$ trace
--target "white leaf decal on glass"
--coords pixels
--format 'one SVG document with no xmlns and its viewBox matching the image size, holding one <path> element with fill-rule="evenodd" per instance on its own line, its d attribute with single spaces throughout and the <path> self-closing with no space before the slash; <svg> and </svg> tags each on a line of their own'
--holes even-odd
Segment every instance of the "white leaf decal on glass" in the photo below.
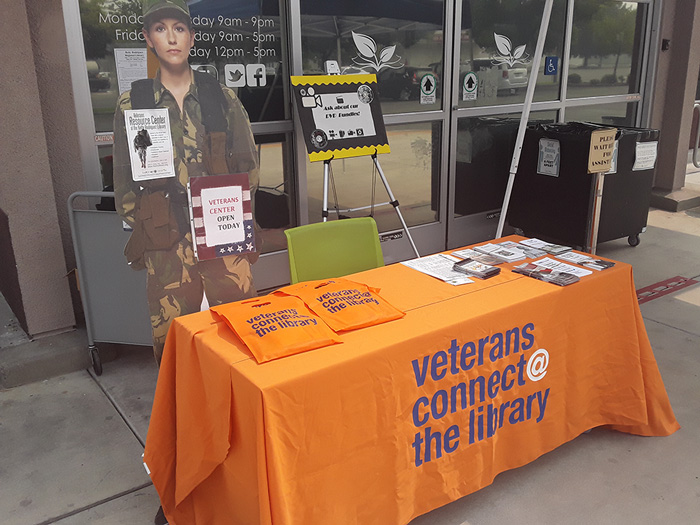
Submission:
<svg viewBox="0 0 700 525">
<path fill-rule="evenodd" d="M 392 45 L 392 46 L 387 47 L 382 50 L 380 56 L 380 63 L 382 63 L 389 62 L 395 51 L 396 45 Z"/>
<path fill-rule="evenodd" d="M 370 37 L 366 35 L 360 34 L 353 31 L 352 36 L 356 47 L 359 53 L 363 56 L 367 58 L 373 58 L 376 52 L 377 47 L 375 41 Z"/>
<path fill-rule="evenodd" d="M 500 53 L 507 56 L 510 55 L 512 45 L 510 40 L 505 36 L 494 33 L 494 37 L 497 48 Z"/>
<path fill-rule="evenodd" d="M 520 46 L 519 46 L 514 50 L 513 55 L 514 58 L 517 59 L 521 57 L 525 51 L 526 45 L 522 45 Z"/>
</svg>

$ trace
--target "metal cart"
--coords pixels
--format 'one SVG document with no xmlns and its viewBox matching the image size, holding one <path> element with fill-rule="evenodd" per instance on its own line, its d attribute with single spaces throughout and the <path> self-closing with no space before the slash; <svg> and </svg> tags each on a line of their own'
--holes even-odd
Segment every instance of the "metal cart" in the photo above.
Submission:
<svg viewBox="0 0 700 525">
<path fill-rule="evenodd" d="M 129 232 L 124 230 L 123 222 L 115 211 L 92 209 L 85 205 L 79 210 L 75 205 L 81 201 L 94 202 L 97 198 L 103 201 L 114 198 L 113 192 L 75 192 L 68 199 L 69 217 L 77 268 L 81 299 L 84 311 L 88 341 L 88 352 L 96 375 L 102 375 L 102 367 L 97 342 L 128 344 L 148 346 L 153 345 L 146 298 L 145 271 L 136 272 L 128 267 L 123 254 L 124 247 L 129 237 Z"/>
</svg>

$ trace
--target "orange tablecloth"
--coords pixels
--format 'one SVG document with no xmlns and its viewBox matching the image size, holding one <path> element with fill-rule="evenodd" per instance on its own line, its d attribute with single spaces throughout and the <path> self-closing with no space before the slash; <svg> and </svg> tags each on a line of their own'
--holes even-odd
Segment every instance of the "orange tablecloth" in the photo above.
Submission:
<svg viewBox="0 0 700 525">
<path fill-rule="evenodd" d="M 407 313 L 403 319 L 340 335 L 343 343 L 258 365 L 234 334 L 208 311 L 176 319 L 168 335 L 149 428 L 144 459 L 171 524 L 321 524 L 405 524 L 414 517 L 489 485 L 498 473 L 527 463 L 595 426 L 608 425 L 617 430 L 647 436 L 665 436 L 678 429 L 640 315 L 629 264 L 617 263 L 615 267 L 583 278 L 579 283 L 563 288 L 506 271 L 489 280 L 454 287 L 398 264 L 353 275 L 352 280 L 381 288 L 381 296 Z"/>
</svg>

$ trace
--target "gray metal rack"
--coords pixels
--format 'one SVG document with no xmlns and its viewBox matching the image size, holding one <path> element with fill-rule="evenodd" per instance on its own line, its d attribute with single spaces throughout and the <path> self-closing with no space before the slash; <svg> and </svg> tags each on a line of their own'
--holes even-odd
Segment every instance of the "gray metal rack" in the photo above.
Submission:
<svg viewBox="0 0 700 525">
<path fill-rule="evenodd" d="M 102 368 L 97 342 L 152 346 L 152 339 L 145 290 L 145 271 L 133 271 L 128 266 L 122 253 L 130 233 L 124 230 L 122 221 L 115 211 L 106 211 L 88 208 L 76 209 L 76 199 L 109 199 L 114 197 L 113 192 L 75 192 L 68 198 L 68 210 L 80 288 L 80 294 L 85 316 L 88 341 L 88 350 L 95 373 L 101 376 Z"/>
</svg>

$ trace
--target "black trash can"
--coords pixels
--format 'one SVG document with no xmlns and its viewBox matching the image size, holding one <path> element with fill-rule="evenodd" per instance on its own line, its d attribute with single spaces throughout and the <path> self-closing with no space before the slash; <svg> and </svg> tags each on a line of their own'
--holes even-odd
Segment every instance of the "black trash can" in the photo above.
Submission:
<svg viewBox="0 0 700 525">
<path fill-rule="evenodd" d="M 519 125 L 519 118 L 476 117 L 458 120 L 458 129 L 459 141 L 457 155 L 455 179 L 455 215 L 469 215 L 501 209 L 508 180 L 511 162 Z"/>
<path fill-rule="evenodd" d="M 564 124 L 541 124 L 529 126 L 526 132 L 517 174 L 514 183 L 507 218 L 509 225 L 523 231 L 525 235 L 575 247 L 588 248 L 590 243 L 590 233 L 595 207 L 595 174 L 588 174 L 588 159 L 592 132 L 607 127 L 596 124 L 573 122 Z M 654 172 L 654 162 L 650 162 L 649 150 L 654 149 L 658 136 L 658 130 L 620 127 L 616 135 L 616 153 L 612 173 L 605 174 L 597 243 L 628 236 L 631 245 L 638 245 L 640 234 L 646 225 Z"/>
<path fill-rule="evenodd" d="M 639 243 L 639 235 L 646 227 L 655 172 L 655 164 L 659 134 L 659 130 L 653 129 L 622 127 L 618 126 L 616 166 L 604 177 L 603 195 L 597 243 L 627 237 L 630 245 L 635 246 Z"/>
</svg>

